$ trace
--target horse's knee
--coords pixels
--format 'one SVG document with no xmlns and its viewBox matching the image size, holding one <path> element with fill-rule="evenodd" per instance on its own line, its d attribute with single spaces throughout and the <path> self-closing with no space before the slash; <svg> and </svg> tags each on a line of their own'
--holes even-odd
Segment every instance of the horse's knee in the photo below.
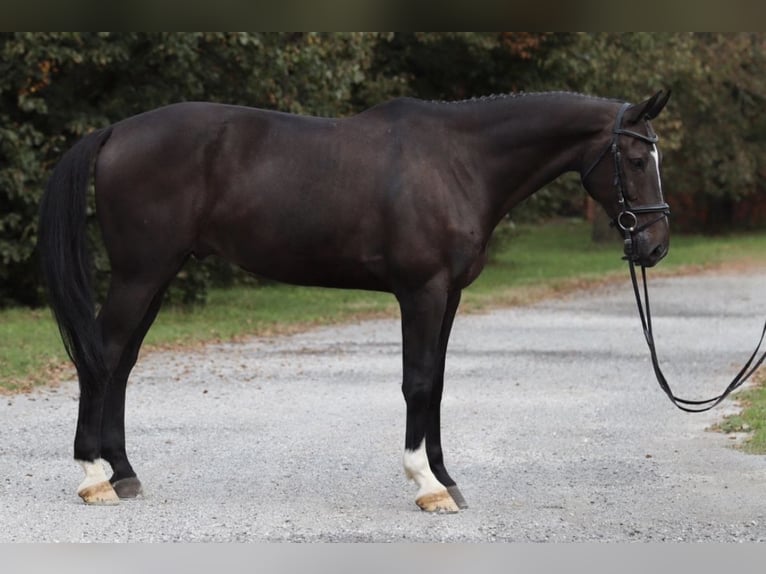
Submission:
<svg viewBox="0 0 766 574">
<path fill-rule="evenodd" d="M 430 403 L 433 388 L 433 384 L 429 377 L 421 376 L 406 377 L 402 385 L 402 392 L 407 405 L 408 410 L 418 411 L 427 409 Z"/>
</svg>

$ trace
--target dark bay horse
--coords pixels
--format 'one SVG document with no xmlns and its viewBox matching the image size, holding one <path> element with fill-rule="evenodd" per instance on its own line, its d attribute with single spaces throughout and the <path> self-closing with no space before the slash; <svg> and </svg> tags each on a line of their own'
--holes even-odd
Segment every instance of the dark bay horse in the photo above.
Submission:
<svg viewBox="0 0 766 574">
<path fill-rule="evenodd" d="M 52 307 L 68 351 L 76 367 L 81 391 L 74 454 L 86 473 L 78 492 L 86 503 L 111 504 L 140 493 L 142 487 L 126 455 L 124 421 L 126 384 L 141 344 L 156 315 L 169 282 L 190 256 L 218 255 L 254 273 L 288 283 L 391 292 L 400 303 L 403 341 L 403 393 L 406 403 L 404 468 L 417 485 L 416 504 L 426 511 L 454 512 L 466 503 L 444 465 L 440 434 L 440 409 L 447 344 L 461 293 L 482 271 L 492 230 L 511 208 L 566 171 L 579 171 L 585 188 L 631 239 L 627 255 L 640 265 L 653 266 L 668 252 L 667 210 L 660 185 L 660 160 L 650 122 L 664 107 L 670 94 L 662 91 L 638 105 L 570 93 L 507 95 L 455 102 L 430 102 L 407 98 L 393 100 L 346 119 L 317 118 L 211 103 L 181 103 L 134 116 L 84 137 L 65 154 L 51 175 L 41 206 L 39 243 Z M 95 182 L 97 217 L 111 267 L 111 281 L 106 298 L 96 315 L 90 279 L 85 227 L 86 195 L 91 176 Z M 110 464 L 114 474 L 108 479 L 101 461 Z"/>
</svg>

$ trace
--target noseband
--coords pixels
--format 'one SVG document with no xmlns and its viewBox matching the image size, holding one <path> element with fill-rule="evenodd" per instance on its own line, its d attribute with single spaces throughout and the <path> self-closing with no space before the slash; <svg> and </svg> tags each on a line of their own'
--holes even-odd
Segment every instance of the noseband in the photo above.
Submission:
<svg viewBox="0 0 766 574">
<path fill-rule="evenodd" d="M 632 207 L 626 195 L 622 172 L 621 157 L 618 141 L 620 134 L 636 138 L 653 145 L 659 140 L 656 134 L 650 133 L 646 135 L 622 128 L 623 115 L 631 104 L 625 103 L 619 110 L 613 130 L 611 142 L 583 174 L 581 178 L 583 183 L 593 169 L 602 161 L 607 152 L 611 150 L 614 161 L 614 183 L 618 198 L 618 213 L 613 222 L 620 230 L 624 238 L 625 258 L 628 263 L 639 315 L 650 354 L 654 373 L 661 388 L 676 407 L 687 412 L 701 412 L 709 410 L 719 404 L 733 391 L 747 381 L 766 359 L 766 351 L 759 358 L 758 354 L 766 335 L 766 322 L 764 326 L 758 344 L 746 363 L 720 395 L 706 400 L 689 400 L 680 398 L 674 395 L 660 367 L 654 339 L 646 273 L 646 268 L 641 265 L 644 302 L 642 300 L 635 268 L 635 264 L 638 260 L 633 248 L 633 236 L 668 216 L 670 211 L 667 203 L 654 204 Z M 659 212 L 660 216 L 639 226 L 637 215 Z"/>
<path fill-rule="evenodd" d="M 640 206 L 631 206 L 625 190 L 621 153 L 619 146 L 619 136 L 623 135 L 635 138 L 655 146 L 659 138 L 656 134 L 652 133 L 645 135 L 622 127 L 623 117 L 630 104 L 623 103 L 617 115 L 610 142 L 582 175 L 581 181 L 585 182 L 586 178 L 603 159 L 608 151 L 612 152 L 614 167 L 614 177 L 613 181 L 617 194 L 618 212 L 611 224 L 619 228 L 623 237 L 625 258 L 634 262 L 638 257 L 633 248 L 633 240 L 634 236 L 670 215 L 670 206 L 666 203 L 651 204 Z M 660 213 L 658 217 L 638 226 L 638 216 L 649 213 Z"/>
</svg>

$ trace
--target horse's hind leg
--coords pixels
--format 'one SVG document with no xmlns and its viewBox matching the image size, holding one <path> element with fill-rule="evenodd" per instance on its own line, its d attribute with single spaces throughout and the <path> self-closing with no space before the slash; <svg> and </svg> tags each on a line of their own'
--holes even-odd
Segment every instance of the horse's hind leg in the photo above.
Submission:
<svg viewBox="0 0 766 574">
<path fill-rule="evenodd" d="M 109 463 L 113 471 L 110 481 L 119 498 L 134 498 L 143 492 L 141 483 L 128 460 L 125 443 L 125 408 L 126 386 L 130 373 L 136 362 L 140 347 L 147 332 L 157 315 L 166 289 L 162 287 L 156 294 L 145 316 L 123 352 L 118 366 L 107 388 L 102 419 L 101 436 L 102 444 L 101 449 L 103 458 Z"/>
<path fill-rule="evenodd" d="M 93 393 L 81 393 L 78 423 L 75 439 L 75 459 L 81 463 L 86 474 L 85 478 L 78 488 L 78 493 L 85 502 L 91 504 L 115 504 L 120 500 L 112 485 L 106 477 L 102 464 L 102 432 L 104 417 L 113 417 L 112 412 L 106 410 L 107 396 L 112 395 L 109 404 L 113 408 L 124 400 L 124 382 L 122 392 L 118 391 L 121 383 L 116 382 L 117 393 L 113 393 L 114 389 L 109 389 L 119 369 L 123 356 L 145 318 L 159 288 L 165 281 L 159 283 L 145 280 L 127 281 L 114 274 L 108 294 L 98 318 L 104 345 L 104 356 L 110 380 L 98 387 L 100 391 Z"/>
<path fill-rule="evenodd" d="M 448 297 L 440 334 L 439 347 L 439 361 L 432 390 L 426 434 L 426 451 L 431 469 L 436 477 L 447 489 L 452 498 L 459 508 L 463 509 L 467 508 L 467 504 L 455 482 L 448 473 L 445 467 L 441 443 L 440 422 L 440 407 L 443 390 L 446 355 L 448 343 L 454 319 L 461 297 L 461 291 L 457 290 L 450 293 Z"/>
</svg>

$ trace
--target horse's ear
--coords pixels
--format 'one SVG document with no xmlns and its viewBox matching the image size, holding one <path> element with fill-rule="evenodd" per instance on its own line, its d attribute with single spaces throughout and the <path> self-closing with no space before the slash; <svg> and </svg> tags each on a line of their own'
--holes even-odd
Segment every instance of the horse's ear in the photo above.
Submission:
<svg viewBox="0 0 766 574">
<path fill-rule="evenodd" d="M 642 120 L 651 120 L 658 116 L 667 103 L 671 94 L 670 90 L 661 90 L 645 101 L 631 106 L 625 111 L 625 119 L 627 123 L 635 123 Z"/>
</svg>

